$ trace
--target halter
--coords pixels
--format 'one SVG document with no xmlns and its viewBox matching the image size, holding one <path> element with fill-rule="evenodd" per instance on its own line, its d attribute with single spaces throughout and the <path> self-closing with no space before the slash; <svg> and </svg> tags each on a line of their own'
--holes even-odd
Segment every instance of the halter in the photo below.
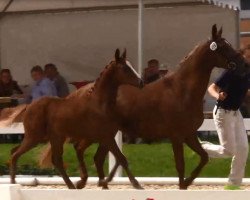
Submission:
<svg viewBox="0 0 250 200">
<path fill-rule="evenodd" d="M 218 53 L 222 56 L 228 60 L 228 68 L 230 70 L 235 70 L 237 65 L 236 64 L 234 61 L 229 61 L 230 60 L 226 58 L 228 57 L 221 51 L 220 50 L 220 49 L 215 41 L 214 41 L 210 44 L 209 48 L 210 46 L 210 50 Z M 224 40 L 227 44 L 231 46 L 231 45 L 225 38 Z"/>
</svg>

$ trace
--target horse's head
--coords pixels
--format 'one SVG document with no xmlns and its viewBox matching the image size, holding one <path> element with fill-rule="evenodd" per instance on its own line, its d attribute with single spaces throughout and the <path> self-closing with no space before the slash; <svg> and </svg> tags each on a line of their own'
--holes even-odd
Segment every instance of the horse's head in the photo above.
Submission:
<svg viewBox="0 0 250 200">
<path fill-rule="evenodd" d="M 216 25 L 212 25 L 212 36 L 210 40 L 208 42 L 210 55 L 211 55 L 210 61 L 213 62 L 214 66 L 231 70 L 234 70 L 236 74 L 241 75 L 248 73 L 249 69 L 245 63 L 244 59 L 240 52 L 236 51 L 226 39 L 222 38 L 222 27 L 218 32 Z"/>
<path fill-rule="evenodd" d="M 121 56 L 119 49 L 116 49 L 115 54 L 115 59 L 114 63 L 115 67 L 115 77 L 114 77 L 119 84 L 127 84 L 132 85 L 138 87 L 143 87 L 143 82 L 139 75 L 134 69 L 130 63 L 130 62 L 126 60 L 126 49 Z"/>
</svg>

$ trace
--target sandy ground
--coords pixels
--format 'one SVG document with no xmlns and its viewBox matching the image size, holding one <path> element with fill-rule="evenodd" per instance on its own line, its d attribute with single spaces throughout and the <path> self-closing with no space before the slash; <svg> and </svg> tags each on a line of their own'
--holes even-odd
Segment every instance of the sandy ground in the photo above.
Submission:
<svg viewBox="0 0 250 200">
<path fill-rule="evenodd" d="M 178 190 L 178 186 L 176 185 L 142 185 L 145 190 Z M 222 185 L 193 185 L 188 188 L 190 190 L 224 190 L 224 186 Z M 64 185 L 39 185 L 37 186 L 22 186 L 22 188 L 29 189 L 66 189 L 68 188 Z M 130 185 L 109 185 L 109 188 L 110 190 L 115 189 L 121 190 L 128 189 L 132 189 L 134 188 Z M 86 185 L 85 189 L 96 189 L 101 190 L 101 188 L 96 186 L 97 185 Z M 249 190 L 250 192 L 250 185 L 245 185 L 240 187 L 243 190 Z"/>
</svg>

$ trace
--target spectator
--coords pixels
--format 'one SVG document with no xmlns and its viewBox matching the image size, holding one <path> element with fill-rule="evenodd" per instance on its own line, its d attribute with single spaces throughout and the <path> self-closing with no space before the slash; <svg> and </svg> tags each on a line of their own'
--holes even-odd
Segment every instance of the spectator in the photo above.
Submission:
<svg viewBox="0 0 250 200">
<path fill-rule="evenodd" d="M 145 68 L 143 78 L 144 78 L 144 82 L 147 84 L 152 82 L 160 78 L 159 67 L 159 61 L 155 59 L 152 59 L 148 61 L 148 66 L 149 67 Z"/>
<path fill-rule="evenodd" d="M 54 64 L 50 63 L 51 64 L 46 64 L 44 68 L 46 76 L 52 81 L 53 81 L 56 88 L 57 94 L 60 97 L 65 97 L 69 94 L 69 90 L 68 85 L 64 78 L 59 73 L 56 66 Z"/>
<path fill-rule="evenodd" d="M 31 95 L 31 101 L 33 101 L 40 98 L 44 96 L 57 96 L 56 89 L 52 81 L 47 78 L 44 73 L 43 69 L 39 66 L 34 66 L 31 70 L 31 74 L 32 78 L 35 82 L 32 88 Z"/>
<path fill-rule="evenodd" d="M 164 77 L 168 72 L 168 71 L 167 67 L 162 68 L 164 67 L 160 68 L 159 71 L 160 78 Z"/>
<path fill-rule="evenodd" d="M 18 85 L 16 81 L 12 80 L 12 76 L 10 70 L 8 69 L 2 69 L 0 72 L 0 96 L 3 97 L 11 97 L 12 95 L 19 94 L 17 95 L 23 94 L 23 92 Z"/>
</svg>

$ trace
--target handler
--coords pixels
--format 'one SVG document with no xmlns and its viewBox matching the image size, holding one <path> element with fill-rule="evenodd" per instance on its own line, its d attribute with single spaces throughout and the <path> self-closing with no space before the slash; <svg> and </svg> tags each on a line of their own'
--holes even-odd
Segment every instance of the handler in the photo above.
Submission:
<svg viewBox="0 0 250 200">
<path fill-rule="evenodd" d="M 203 142 L 202 146 L 206 151 L 210 157 L 217 158 L 223 158 L 232 157 L 231 168 L 229 176 L 228 184 L 224 189 L 239 189 L 243 178 L 245 173 L 245 169 L 247 160 L 249 147 L 248 146 L 248 140 L 246 132 L 244 125 L 243 118 L 239 109 L 248 91 L 250 84 L 250 77 L 249 73 L 242 77 L 235 75 L 233 71 L 225 70 L 220 77 L 218 77 L 216 81 L 209 86 L 208 90 L 209 94 L 217 100 L 217 103 L 214 109 L 213 114 L 214 121 L 218 134 L 220 144 L 216 145 L 211 143 Z"/>
</svg>

